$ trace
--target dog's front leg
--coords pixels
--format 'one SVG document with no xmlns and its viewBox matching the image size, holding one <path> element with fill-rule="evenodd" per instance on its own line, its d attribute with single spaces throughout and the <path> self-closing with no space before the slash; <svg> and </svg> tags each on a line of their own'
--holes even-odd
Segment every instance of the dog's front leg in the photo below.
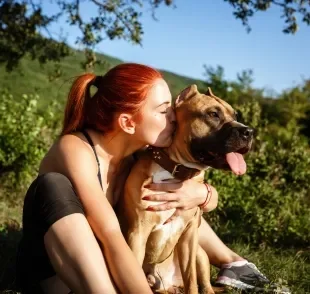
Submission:
<svg viewBox="0 0 310 294">
<path fill-rule="evenodd" d="M 141 266 L 142 267 L 145 255 L 146 246 L 147 240 L 151 232 L 152 228 L 150 227 L 143 227 L 139 222 L 138 225 L 133 228 L 128 234 L 127 242 L 129 246 L 133 252 L 138 261 Z"/>
<path fill-rule="evenodd" d="M 197 223 L 194 218 L 189 224 L 181 236 L 179 240 L 176 248 L 177 250 L 180 267 L 181 272 L 183 280 L 185 292 L 187 294 L 198 294 L 197 278 L 196 263 L 196 259 L 198 243 L 198 238 Z"/>
<path fill-rule="evenodd" d="M 127 242 L 129 246 L 133 252 L 138 261 L 142 268 L 145 256 L 146 246 L 147 241 L 152 229 L 151 227 L 143 227 L 143 230 L 141 225 L 139 225 L 137 229 L 137 227 L 128 234 L 128 238 Z M 156 282 L 155 276 L 152 274 L 147 274 L 146 278 L 150 287 L 152 288 L 155 286 Z"/>
<path fill-rule="evenodd" d="M 210 264 L 209 259 L 206 253 L 202 248 L 200 245 L 198 245 L 196 261 L 197 269 L 198 283 L 200 290 L 200 294 L 214 294 L 214 291 L 211 285 L 210 280 Z"/>
</svg>

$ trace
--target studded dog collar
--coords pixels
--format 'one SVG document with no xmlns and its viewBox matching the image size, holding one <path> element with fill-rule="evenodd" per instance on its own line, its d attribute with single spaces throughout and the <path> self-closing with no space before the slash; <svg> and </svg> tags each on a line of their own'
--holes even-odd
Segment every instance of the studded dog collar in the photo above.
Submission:
<svg viewBox="0 0 310 294">
<path fill-rule="evenodd" d="M 187 167 L 181 164 L 174 161 L 164 152 L 162 148 L 151 146 L 147 148 L 147 152 L 151 155 L 152 159 L 163 168 L 172 174 L 172 176 L 181 180 L 186 180 L 192 178 L 197 175 L 200 171 L 200 170 L 192 168 Z"/>
</svg>

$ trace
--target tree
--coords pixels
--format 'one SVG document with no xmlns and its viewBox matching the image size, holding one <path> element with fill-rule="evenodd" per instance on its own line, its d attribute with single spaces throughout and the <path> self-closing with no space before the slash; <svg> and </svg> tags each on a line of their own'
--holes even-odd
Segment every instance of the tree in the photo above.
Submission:
<svg viewBox="0 0 310 294">
<path fill-rule="evenodd" d="M 56 39 L 49 33 L 49 26 L 61 18 L 65 18 L 69 26 L 78 27 L 82 36 L 76 39 L 76 43 L 84 47 L 86 59 L 85 66 L 92 66 L 98 62 L 93 51 L 95 46 L 106 38 L 113 39 L 123 39 L 138 44 L 142 43 L 143 30 L 141 22 L 142 8 L 146 6 L 150 8 L 153 17 L 155 18 L 155 11 L 160 5 L 172 6 L 177 3 L 177 0 L 63 0 L 50 0 L 59 10 L 50 16 L 50 11 L 45 11 L 41 0 L 0 0 L 0 63 L 4 63 L 8 71 L 13 70 L 18 64 L 21 58 L 27 55 L 43 64 L 49 61 L 59 62 L 63 57 L 70 55 L 70 49 L 67 45 L 64 37 L 60 35 Z M 294 34 L 298 28 L 296 15 L 301 16 L 303 22 L 310 25 L 310 0 L 223 0 L 232 6 L 235 17 L 241 20 L 245 27 L 250 31 L 249 19 L 257 11 L 266 11 L 272 6 L 279 6 L 282 10 L 286 25 L 284 32 Z M 97 11 L 90 20 L 83 19 L 81 11 L 82 4 L 91 6 Z M 45 31 L 48 37 L 42 36 Z"/>
<path fill-rule="evenodd" d="M 283 13 L 281 17 L 284 18 L 285 24 L 286 24 L 283 30 L 284 33 L 296 33 L 298 29 L 298 24 L 297 20 L 296 15 L 300 16 L 302 21 L 308 25 L 310 25 L 310 0 L 223 0 L 229 3 L 233 7 L 234 11 L 233 13 L 238 20 L 239 18 L 246 27 L 249 32 L 250 28 L 249 23 L 249 18 L 253 16 L 255 12 L 260 11 L 266 11 L 273 6 L 279 7 Z"/>
</svg>

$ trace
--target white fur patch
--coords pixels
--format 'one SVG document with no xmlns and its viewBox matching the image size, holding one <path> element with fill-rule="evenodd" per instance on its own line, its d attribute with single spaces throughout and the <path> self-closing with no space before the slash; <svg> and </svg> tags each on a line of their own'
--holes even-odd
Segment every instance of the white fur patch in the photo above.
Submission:
<svg viewBox="0 0 310 294">
<path fill-rule="evenodd" d="M 162 223 L 156 226 L 155 227 L 153 230 L 154 231 L 160 230 L 162 233 L 161 238 L 157 244 L 158 248 L 163 248 L 166 244 L 169 239 L 180 231 L 184 229 L 184 222 L 183 218 L 179 217 L 169 223 L 164 225 Z"/>
<path fill-rule="evenodd" d="M 160 169 L 160 170 L 153 174 L 153 183 L 161 183 L 165 181 L 163 180 L 172 179 L 174 178 L 171 173 L 163 169 Z"/>
<path fill-rule="evenodd" d="M 154 227 L 153 231 L 156 231 L 161 230 L 163 234 L 160 240 L 160 243 L 158 243 L 158 248 L 162 248 L 167 242 L 170 237 L 178 233 L 179 231 L 184 229 L 184 222 L 183 218 L 178 217 L 169 223 L 164 225 L 163 223 L 170 217 L 174 214 L 175 210 L 176 209 L 172 209 L 167 211 L 162 211 L 157 214 L 161 217 L 159 224 Z M 171 173 L 170 173 L 162 168 L 159 169 L 159 170 L 154 173 L 153 174 L 153 183 L 163 183 L 165 179 L 166 180 L 174 179 L 174 178 Z"/>
</svg>

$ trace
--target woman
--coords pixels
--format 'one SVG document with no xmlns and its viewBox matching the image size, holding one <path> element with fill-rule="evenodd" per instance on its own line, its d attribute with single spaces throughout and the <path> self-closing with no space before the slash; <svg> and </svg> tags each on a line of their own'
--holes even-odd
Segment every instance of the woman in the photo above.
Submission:
<svg viewBox="0 0 310 294">
<path fill-rule="evenodd" d="M 152 293 L 143 272 L 122 236 L 118 221 L 113 209 L 121 195 L 125 180 L 133 161 L 132 154 L 147 145 L 152 145 L 160 147 L 169 146 L 174 129 L 175 117 L 170 105 L 171 95 L 168 87 L 159 72 L 147 66 L 136 64 L 123 64 L 113 68 L 103 76 L 88 74 L 78 77 L 72 85 L 67 102 L 62 133 L 59 139 L 54 143 L 41 162 L 38 176 L 30 186 L 25 199 L 23 213 L 23 235 L 20 245 L 17 270 L 19 282 L 24 293 L 90 293 Z M 206 187 L 188 179 L 181 188 L 175 186 L 175 193 L 188 199 L 186 206 L 190 208 L 202 204 L 207 194 Z M 219 255 L 204 234 L 201 240 L 203 247 L 207 246 L 211 259 L 216 260 Z M 213 239 L 229 255 L 230 261 L 241 258 L 231 252 L 214 234 Z M 205 209 L 209 210 L 217 205 L 217 191 L 212 187 L 214 197 Z M 90 93 L 91 86 L 95 86 L 98 90 L 92 97 Z M 212 234 L 212 230 L 204 222 L 202 227 Z M 183 208 L 185 204 L 176 202 L 176 207 Z M 160 190 L 163 186 L 152 187 Z"/>
</svg>

